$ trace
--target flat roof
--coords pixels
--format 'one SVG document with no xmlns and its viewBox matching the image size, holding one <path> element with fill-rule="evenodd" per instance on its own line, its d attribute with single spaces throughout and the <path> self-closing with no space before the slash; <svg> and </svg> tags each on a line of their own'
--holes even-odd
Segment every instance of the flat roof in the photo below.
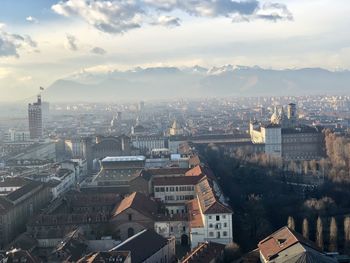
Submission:
<svg viewBox="0 0 350 263">
<path fill-rule="evenodd" d="M 102 162 L 120 162 L 137 161 L 144 161 L 146 160 L 145 156 L 141 156 L 141 155 L 139 156 L 121 156 L 107 157 L 102 160 Z"/>
</svg>

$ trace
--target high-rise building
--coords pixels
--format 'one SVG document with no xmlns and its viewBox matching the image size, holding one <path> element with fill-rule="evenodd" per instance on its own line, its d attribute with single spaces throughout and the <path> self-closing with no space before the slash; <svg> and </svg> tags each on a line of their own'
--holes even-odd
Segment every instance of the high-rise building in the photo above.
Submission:
<svg viewBox="0 0 350 263">
<path fill-rule="evenodd" d="M 297 113 L 296 104 L 292 103 L 288 104 L 288 118 L 290 125 L 291 126 L 293 127 L 297 125 Z"/>
<path fill-rule="evenodd" d="M 33 139 L 38 139 L 42 137 L 43 133 L 42 108 L 41 97 L 41 96 L 42 95 L 38 95 L 37 100 L 37 102 L 28 105 L 28 114 L 29 126 L 30 138 Z"/>
</svg>

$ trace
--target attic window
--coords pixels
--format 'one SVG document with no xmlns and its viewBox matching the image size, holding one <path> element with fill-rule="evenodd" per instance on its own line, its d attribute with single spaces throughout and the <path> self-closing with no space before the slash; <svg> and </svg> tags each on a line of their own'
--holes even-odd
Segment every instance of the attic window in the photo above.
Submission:
<svg viewBox="0 0 350 263">
<path fill-rule="evenodd" d="M 279 244 L 279 245 L 283 245 L 286 241 L 286 239 L 279 239 L 277 240 Z"/>
</svg>

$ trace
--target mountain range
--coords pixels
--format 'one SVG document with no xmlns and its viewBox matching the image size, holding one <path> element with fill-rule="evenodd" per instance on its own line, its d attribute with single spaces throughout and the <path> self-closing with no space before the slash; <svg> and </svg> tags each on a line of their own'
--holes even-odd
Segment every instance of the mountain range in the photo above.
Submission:
<svg viewBox="0 0 350 263">
<path fill-rule="evenodd" d="M 197 66 L 187 68 L 165 67 L 136 68 L 131 70 L 123 71 L 114 70 L 102 72 L 83 71 L 56 81 L 44 91 L 45 99 L 55 102 L 64 101 L 84 101 L 88 102 L 151 99 L 186 98 L 237 96 L 273 96 L 323 94 L 350 94 L 350 71 L 331 71 L 319 68 L 286 69 L 282 70 L 264 69 L 256 66 L 252 67 L 226 65 L 221 67 L 206 68 Z"/>
</svg>

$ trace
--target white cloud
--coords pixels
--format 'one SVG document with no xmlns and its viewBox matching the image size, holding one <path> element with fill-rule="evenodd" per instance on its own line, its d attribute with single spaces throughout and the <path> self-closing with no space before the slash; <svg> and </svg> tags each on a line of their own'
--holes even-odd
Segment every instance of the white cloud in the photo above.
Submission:
<svg viewBox="0 0 350 263">
<path fill-rule="evenodd" d="M 181 20 L 179 18 L 171 16 L 167 16 L 161 15 L 163 16 L 159 16 L 156 21 L 152 22 L 153 25 L 159 25 L 167 27 L 173 27 L 180 26 L 180 24 Z"/>
<path fill-rule="evenodd" d="M 104 32 L 117 34 L 126 32 L 132 29 L 141 27 L 144 24 L 171 26 L 180 26 L 180 18 L 170 16 L 163 14 L 178 10 L 193 16 L 204 17 L 228 17 L 235 20 L 248 20 L 261 19 L 274 21 L 283 20 L 291 20 L 293 17 L 286 5 L 278 3 L 269 3 L 261 5 L 259 1 L 253 0 L 240 1 L 236 0 L 190 0 L 186 1 L 180 0 L 111 0 L 107 1 L 101 0 L 69 0 L 65 1 L 60 1 L 56 4 L 52 6 L 52 10 L 60 15 L 68 17 L 75 16 L 81 18 L 99 30 Z M 155 14 L 159 17 L 155 18 Z"/>
<path fill-rule="evenodd" d="M 28 16 L 27 18 L 26 16 L 26 20 L 27 22 L 37 24 L 39 22 L 38 19 L 32 16 Z"/>
<path fill-rule="evenodd" d="M 57 4 L 52 6 L 52 10 L 59 14 L 67 17 L 70 16 L 78 16 L 82 18 L 91 25 L 102 31 L 112 33 L 122 33 L 134 28 L 140 27 L 140 16 L 142 15 L 143 11 L 136 2 L 131 0 L 125 1 L 126 0 L 118 1 L 100 1 L 78 0 L 70 0 L 66 1 L 61 1 Z"/>
</svg>

